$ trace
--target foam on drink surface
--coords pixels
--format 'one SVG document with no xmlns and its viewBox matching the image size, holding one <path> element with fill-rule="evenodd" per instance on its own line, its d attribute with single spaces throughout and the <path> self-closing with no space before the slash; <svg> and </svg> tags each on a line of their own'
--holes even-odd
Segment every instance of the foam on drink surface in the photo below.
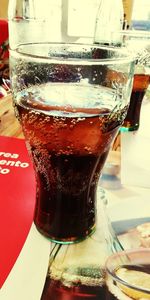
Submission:
<svg viewBox="0 0 150 300">
<path fill-rule="evenodd" d="M 19 104 L 31 109 L 42 112 L 48 115 L 59 116 L 61 111 L 62 116 L 72 117 L 73 116 L 79 117 L 84 115 L 85 117 L 90 115 L 100 114 L 107 113 L 111 111 L 115 108 L 118 103 L 116 102 L 122 101 L 116 91 L 108 88 L 100 87 L 96 85 L 92 85 L 87 84 L 83 85 L 68 83 L 48 83 L 46 84 L 33 86 L 28 89 L 23 90 L 22 92 L 18 93 L 16 101 Z"/>
</svg>

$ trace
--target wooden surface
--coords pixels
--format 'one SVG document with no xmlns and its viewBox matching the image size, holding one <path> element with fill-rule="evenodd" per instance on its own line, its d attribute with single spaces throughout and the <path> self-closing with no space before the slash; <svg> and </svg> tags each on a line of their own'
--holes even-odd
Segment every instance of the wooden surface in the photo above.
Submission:
<svg viewBox="0 0 150 300">
<path fill-rule="evenodd" d="M 15 116 L 14 110 L 12 102 L 12 99 L 11 95 L 8 96 L 0 99 L 0 135 L 5 136 L 17 137 L 18 138 L 23 138 L 23 135 L 20 124 L 19 123 Z"/>
<path fill-rule="evenodd" d="M 2 18 L 6 19 L 8 16 L 8 0 L 0 0 L 0 18 L 1 18 L 4 19 Z"/>
</svg>

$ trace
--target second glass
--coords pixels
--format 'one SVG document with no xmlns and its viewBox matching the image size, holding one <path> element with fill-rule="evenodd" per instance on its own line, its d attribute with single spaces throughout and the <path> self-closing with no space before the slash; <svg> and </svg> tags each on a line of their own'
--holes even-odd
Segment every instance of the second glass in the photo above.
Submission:
<svg viewBox="0 0 150 300">
<path fill-rule="evenodd" d="M 21 123 L 29 151 L 31 155 L 36 175 L 36 205 L 34 221 L 39 231 L 51 239 L 58 242 L 69 243 L 83 239 L 95 230 L 96 218 L 96 195 L 98 180 L 112 141 L 123 121 L 127 110 L 131 92 L 134 63 L 127 53 L 122 50 L 91 45 L 67 44 L 38 43 L 21 45 L 15 50 L 10 51 L 10 60 L 13 95 L 16 114 Z"/>
<path fill-rule="evenodd" d="M 150 249 L 138 248 L 140 249 L 134 249 L 120 252 L 113 255 L 108 258 L 106 264 L 106 283 L 107 287 L 106 292 L 106 298 L 104 299 L 111 300 L 125 300 L 150 299 Z"/>
</svg>

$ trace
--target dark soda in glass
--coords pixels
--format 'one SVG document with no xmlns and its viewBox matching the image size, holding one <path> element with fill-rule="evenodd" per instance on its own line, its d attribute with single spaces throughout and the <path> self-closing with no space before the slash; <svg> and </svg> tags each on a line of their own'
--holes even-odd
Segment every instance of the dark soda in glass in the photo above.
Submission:
<svg viewBox="0 0 150 300">
<path fill-rule="evenodd" d="M 22 92 L 16 98 L 16 108 L 34 164 L 37 184 L 36 196 L 35 223 L 39 231 L 51 239 L 56 241 L 71 242 L 82 239 L 91 233 L 95 229 L 96 207 L 96 191 L 100 173 L 105 161 L 112 141 L 123 119 L 124 113 L 127 108 L 125 106 L 124 111 L 119 110 L 115 112 L 111 112 L 109 105 L 113 105 L 115 98 L 112 91 L 106 88 L 100 90 L 98 87 L 89 85 L 83 86 L 77 84 L 47 83 Z"/>
</svg>

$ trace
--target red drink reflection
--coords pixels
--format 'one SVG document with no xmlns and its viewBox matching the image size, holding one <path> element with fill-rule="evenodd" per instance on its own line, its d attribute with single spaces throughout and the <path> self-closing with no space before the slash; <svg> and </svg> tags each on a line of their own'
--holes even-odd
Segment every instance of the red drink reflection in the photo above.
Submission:
<svg viewBox="0 0 150 300">
<path fill-rule="evenodd" d="M 42 295 L 41 300 L 85 300 L 89 299 L 92 300 L 96 300 L 105 299 L 106 287 L 104 286 L 96 285 L 98 286 L 83 285 L 79 283 L 71 287 L 67 286 L 64 286 L 59 280 L 55 280 L 48 278 L 47 278 Z"/>
</svg>

